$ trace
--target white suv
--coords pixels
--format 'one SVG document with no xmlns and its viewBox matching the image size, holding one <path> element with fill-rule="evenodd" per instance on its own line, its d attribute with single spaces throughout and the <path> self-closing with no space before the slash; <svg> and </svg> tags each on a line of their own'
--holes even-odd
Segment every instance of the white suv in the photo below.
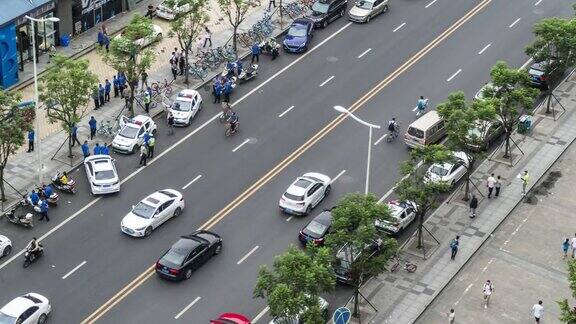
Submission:
<svg viewBox="0 0 576 324">
<path fill-rule="evenodd" d="M 119 132 L 115 137 L 112 143 L 113 150 L 119 153 L 135 153 L 139 147 L 144 141 L 144 135 L 147 130 L 152 136 L 156 131 L 156 125 L 150 116 L 139 115 L 131 119 L 125 116 L 121 116 L 119 123 L 121 128 Z"/>
<path fill-rule="evenodd" d="M 190 89 L 186 89 L 179 92 L 175 100 L 171 106 L 170 111 L 174 117 L 174 126 L 188 126 L 198 111 L 201 109 L 202 99 L 198 91 Z"/>
<path fill-rule="evenodd" d="M 392 234 L 397 234 L 401 231 L 405 229 L 414 221 L 416 216 L 416 212 L 415 203 L 409 201 L 407 202 L 400 202 L 395 200 L 387 203 L 387 205 L 390 211 L 391 221 L 383 220 L 376 220 L 375 225 L 377 229 Z"/>
</svg>

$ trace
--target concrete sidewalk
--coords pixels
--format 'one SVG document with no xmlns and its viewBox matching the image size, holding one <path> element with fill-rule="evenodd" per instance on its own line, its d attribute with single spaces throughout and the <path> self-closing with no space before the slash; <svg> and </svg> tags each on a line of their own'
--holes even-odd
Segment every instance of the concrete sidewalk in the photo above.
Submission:
<svg viewBox="0 0 576 324">
<path fill-rule="evenodd" d="M 502 150 L 498 150 L 493 158 L 484 161 L 472 175 L 472 179 L 478 188 L 486 195 L 486 180 L 491 173 L 501 176 L 503 184 L 500 197 L 489 199 L 479 197 L 479 206 L 476 219 L 469 219 L 468 205 L 460 201 L 463 192 L 456 192 L 430 216 L 425 223 L 426 227 L 441 244 L 437 245 L 430 235 L 426 235 L 427 259 L 421 259 L 422 253 L 415 248 L 416 244 L 413 238 L 406 243 L 403 252 L 408 259 L 418 264 L 417 273 L 408 273 L 404 271 L 393 273 L 386 272 L 371 280 L 362 288 L 362 292 L 379 311 L 375 312 L 366 302 L 362 302 L 361 307 L 364 323 L 368 318 L 370 323 L 414 323 L 430 304 L 488 238 L 513 209 L 524 200 L 522 194 L 522 183 L 519 177 L 524 170 L 528 170 L 531 178 L 529 188 L 548 171 L 550 167 L 576 138 L 576 79 L 573 75 L 566 82 L 562 82 L 554 92 L 568 111 L 563 112 L 559 105 L 554 105 L 558 121 L 554 121 L 552 117 L 544 114 L 545 108 L 538 108 L 535 112 L 533 120 L 534 129 L 527 135 L 516 134 L 512 136 L 523 152 L 513 147 L 512 163 L 502 158 Z M 460 235 L 460 248 L 455 261 L 451 261 L 449 243 L 456 235 Z M 535 199 L 530 191 L 526 200 Z"/>
</svg>

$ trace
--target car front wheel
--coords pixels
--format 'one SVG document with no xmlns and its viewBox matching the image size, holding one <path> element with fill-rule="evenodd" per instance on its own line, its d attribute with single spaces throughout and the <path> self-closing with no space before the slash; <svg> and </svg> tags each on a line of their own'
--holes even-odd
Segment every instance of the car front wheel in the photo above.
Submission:
<svg viewBox="0 0 576 324">
<path fill-rule="evenodd" d="M 45 314 L 41 314 L 39 318 L 37 323 L 39 324 L 43 324 L 47 322 L 47 315 Z"/>
<path fill-rule="evenodd" d="M 324 197 L 328 196 L 331 191 L 331 185 L 328 185 L 325 190 L 324 195 Z"/>
<path fill-rule="evenodd" d="M 11 246 L 6 246 L 8 247 L 5 247 L 3 252 L 2 255 L 3 257 L 4 255 L 4 257 L 9 255 L 11 252 Z"/>
<path fill-rule="evenodd" d="M 220 254 L 222 248 L 222 244 L 220 243 L 216 248 L 214 252 L 214 255 L 216 255 Z"/>
<path fill-rule="evenodd" d="M 150 236 L 152 232 L 152 227 L 150 226 L 146 228 L 144 235 L 146 237 Z"/>
<path fill-rule="evenodd" d="M 190 269 L 188 269 L 185 273 L 185 279 L 189 279 L 190 278 L 192 274 L 192 270 Z"/>
<path fill-rule="evenodd" d="M 304 215 L 309 215 L 312 209 L 312 206 L 310 205 L 309 204 L 304 213 Z"/>
<path fill-rule="evenodd" d="M 382 12 L 385 13 L 387 12 L 389 8 L 388 5 L 385 5 Z"/>
<path fill-rule="evenodd" d="M 182 214 L 182 210 L 179 206 L 175 211 L 173 215 L 174 218 L 175 216 L 175 218 L 181 215 Z"/>
</svg>

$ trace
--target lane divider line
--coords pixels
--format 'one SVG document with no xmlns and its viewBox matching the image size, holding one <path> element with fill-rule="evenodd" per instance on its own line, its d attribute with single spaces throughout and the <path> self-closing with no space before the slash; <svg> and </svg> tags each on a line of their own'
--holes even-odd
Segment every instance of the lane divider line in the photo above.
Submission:
<svg viewBox="0 0 576 324">
<path fill-rule="evenodd" d="M 184 186 L 183 185 L 182 190 L 184 190 L 191 185 L 201 178 L 202 178 L 202 176 L 200 173 L 199 175 L 194 178 L 194 179 L 189 182 Z"/>
<path fill-rule="evenodd" d="M 425 6 L 425 8 L 428 8 L 434 4 L 437 0 L 434 0 L 432 1 Z"/>
<path fill-rule="evenodd" d="M 400 29 L 406 25 L 406 24 L 404 21 L 403 23 L 394 29 L 393 32 L 396 32 Z"/>
<path fill-rule="evenodd" d="M 238 150 L 243 146 L 249 142 L 250 140 L 251 139 L 247 139 L 242 142 L 242 143 L 232 150 L 232 152 L 236 152 Z"/>
<path fill-rule="evenodd" d="M 198 296 L 180 312 L 174 317 L 174 319 L 178 319 L 188 310 L 202 298 L 199 296 Z"/>
<path fill-rule="evenodd" d="M 208 230 L 213 227 L 229 214 L 235 208 L 250 197 L 263 186 L 321 139 L 325 137 L 329 132 L 344 121 L 347 114 L 340 114 L 304 143 L 239 195 L 203 224 L 199 229 Z M 349 111 L 353 112 L 357 110 L 384 88 L 399 76 L 414 65 L 425 55 L 435 48 L 464 24 L 494 0 L 482 0 L 478 4 L 410 58 L 387 77 L 356 101 L 353 105 L 349 107 Z M 80 323 L 93 323 L 103 316 L 113 307 L 154 274 L 154 264 L 153 264 L 126 286 L 108 300 Z M 303 58 L 313 50 L 351 25 L 353 23 L 350 22 L 335 33 L 299 58 Z M 259 90 L 258 86 L 250 92 Z M 251 92 L 239 99 L 240 101 Z M 218 118 L 219 114 L 214 117 L 214 119 Z"/>
<path fill-rule="evenodd" d="M 287 218 L 286 221 L 287 222 L 288 222 L 295 216 L 291 216 Z"/>
<path fill-rule="evenodd" d="M 66 279 L 67 278 L 80 268 L 86 264 L 86 261 L 84 261 L 82 262 L 66 274 L 62 277 L 62 279 Z"/>
<path fill-rule="evenodd" d="M 389 135 L 387 134 L 385 134 L 377 140 L 373 145 L 376 146 L 378 144 Z"/>
<path fill-rule="evenodd" d="M 521 19 L 522 18 L 517 18 L 510 26 L 509 24 L 509 28 L 513 28 Z"/>
<path fill-rule="evenodd" d="M 371 51 L 371 48 L 369 48 L 366 50 L 357 57 L 359 59 L 363 57 L 365 55 Z"/>
<path fill-rule="evenodd" d="M 331 184 L 333 183 L 347 171 L 345 170 L 343 170 L 331 180 Z"/>
<path fill-rule="evenodd" d="M 485 51 L 493 44 L 491 43 L 488 44 L 478 52 L 478 55 L 482 55 L 484 52 Z"/>
<path fill-rule="evenodd" d="M 252 324 L 254 324 L 258 322 L 269 310 L 269 306 L 267 306 L 252 320 Z"/>
<path fill-rule="evenodd" d="M 292 110 L 295 106 L 293 105 L 291 106 L 283 112 L 277 116 L 280 118 L 283 117 L 285 114 Z"/>
<path fill-rule="evenodd" d="M 543 0 L 538 0 L 534 5 L 534 6 L 538 6 Z"/>
<path fill-rule="evenodd" d="M 457 76 L 462 70 L 463 69 L 460 69 L 456 71 L 453 75 L 449 77 L 446 81 L 449 82 Z"/>
<path fill-rule="evenodd" d="M 334 76 L 330 76 L 330 77 L 319 85 L 319 87 L 322 87 L 329 82 L 334 78 Z"/>
<path fill-rule="evenodd" d="M 257 245 L 242 257 L 237 263 L 237 265 L 239 265 L 244 261 L 252 254 L 257 250 L 259 249 L 259 246 Z"/>
</svg>

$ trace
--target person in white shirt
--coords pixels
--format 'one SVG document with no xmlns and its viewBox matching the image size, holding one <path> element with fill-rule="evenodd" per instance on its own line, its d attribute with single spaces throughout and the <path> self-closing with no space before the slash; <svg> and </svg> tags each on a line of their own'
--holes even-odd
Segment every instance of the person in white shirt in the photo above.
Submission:
<svg viewBox="0 0 576 324">
<path fill-rule="evenodd" d="M 452 308 L 448 314 L 447 313 L 448 318 L 448 322 L 449 324 L 453 324 L 455 321 L 455 310 Z"/>
<path fill-rule="evenodd" d="M 542 306 L 543 302 L 540 300 L 539 302 L 532 307 L 532 313 L 535 319 L 535 323 L 538 324 L 543 316 L 544 311 L 544 307 Z"/>
<path fill-rule="evenodd" d="M 487 180 L 488 194 L 488 198 L 491 198 L 492 193 L 495 186 L 496 180 L 494 177 L 494 173 L 492 173 L 490 177 L 489 176 Z"/>
<path fill-rule="evenodd" d="M 572 258 L 575 258 L 576 254 L 576 233 L 575 235 L 571 240 L 572 256 Z"/>
<path fill-rule="evenodd" d="M 494 289 L 493 285 L 490 280 L 487 280 L 483 287 L 484 298 L 485 304 L 484 303 L 484 308 L 488 308 L 490 298 L 492 293 L 493 293 Z"/>
</svg>

